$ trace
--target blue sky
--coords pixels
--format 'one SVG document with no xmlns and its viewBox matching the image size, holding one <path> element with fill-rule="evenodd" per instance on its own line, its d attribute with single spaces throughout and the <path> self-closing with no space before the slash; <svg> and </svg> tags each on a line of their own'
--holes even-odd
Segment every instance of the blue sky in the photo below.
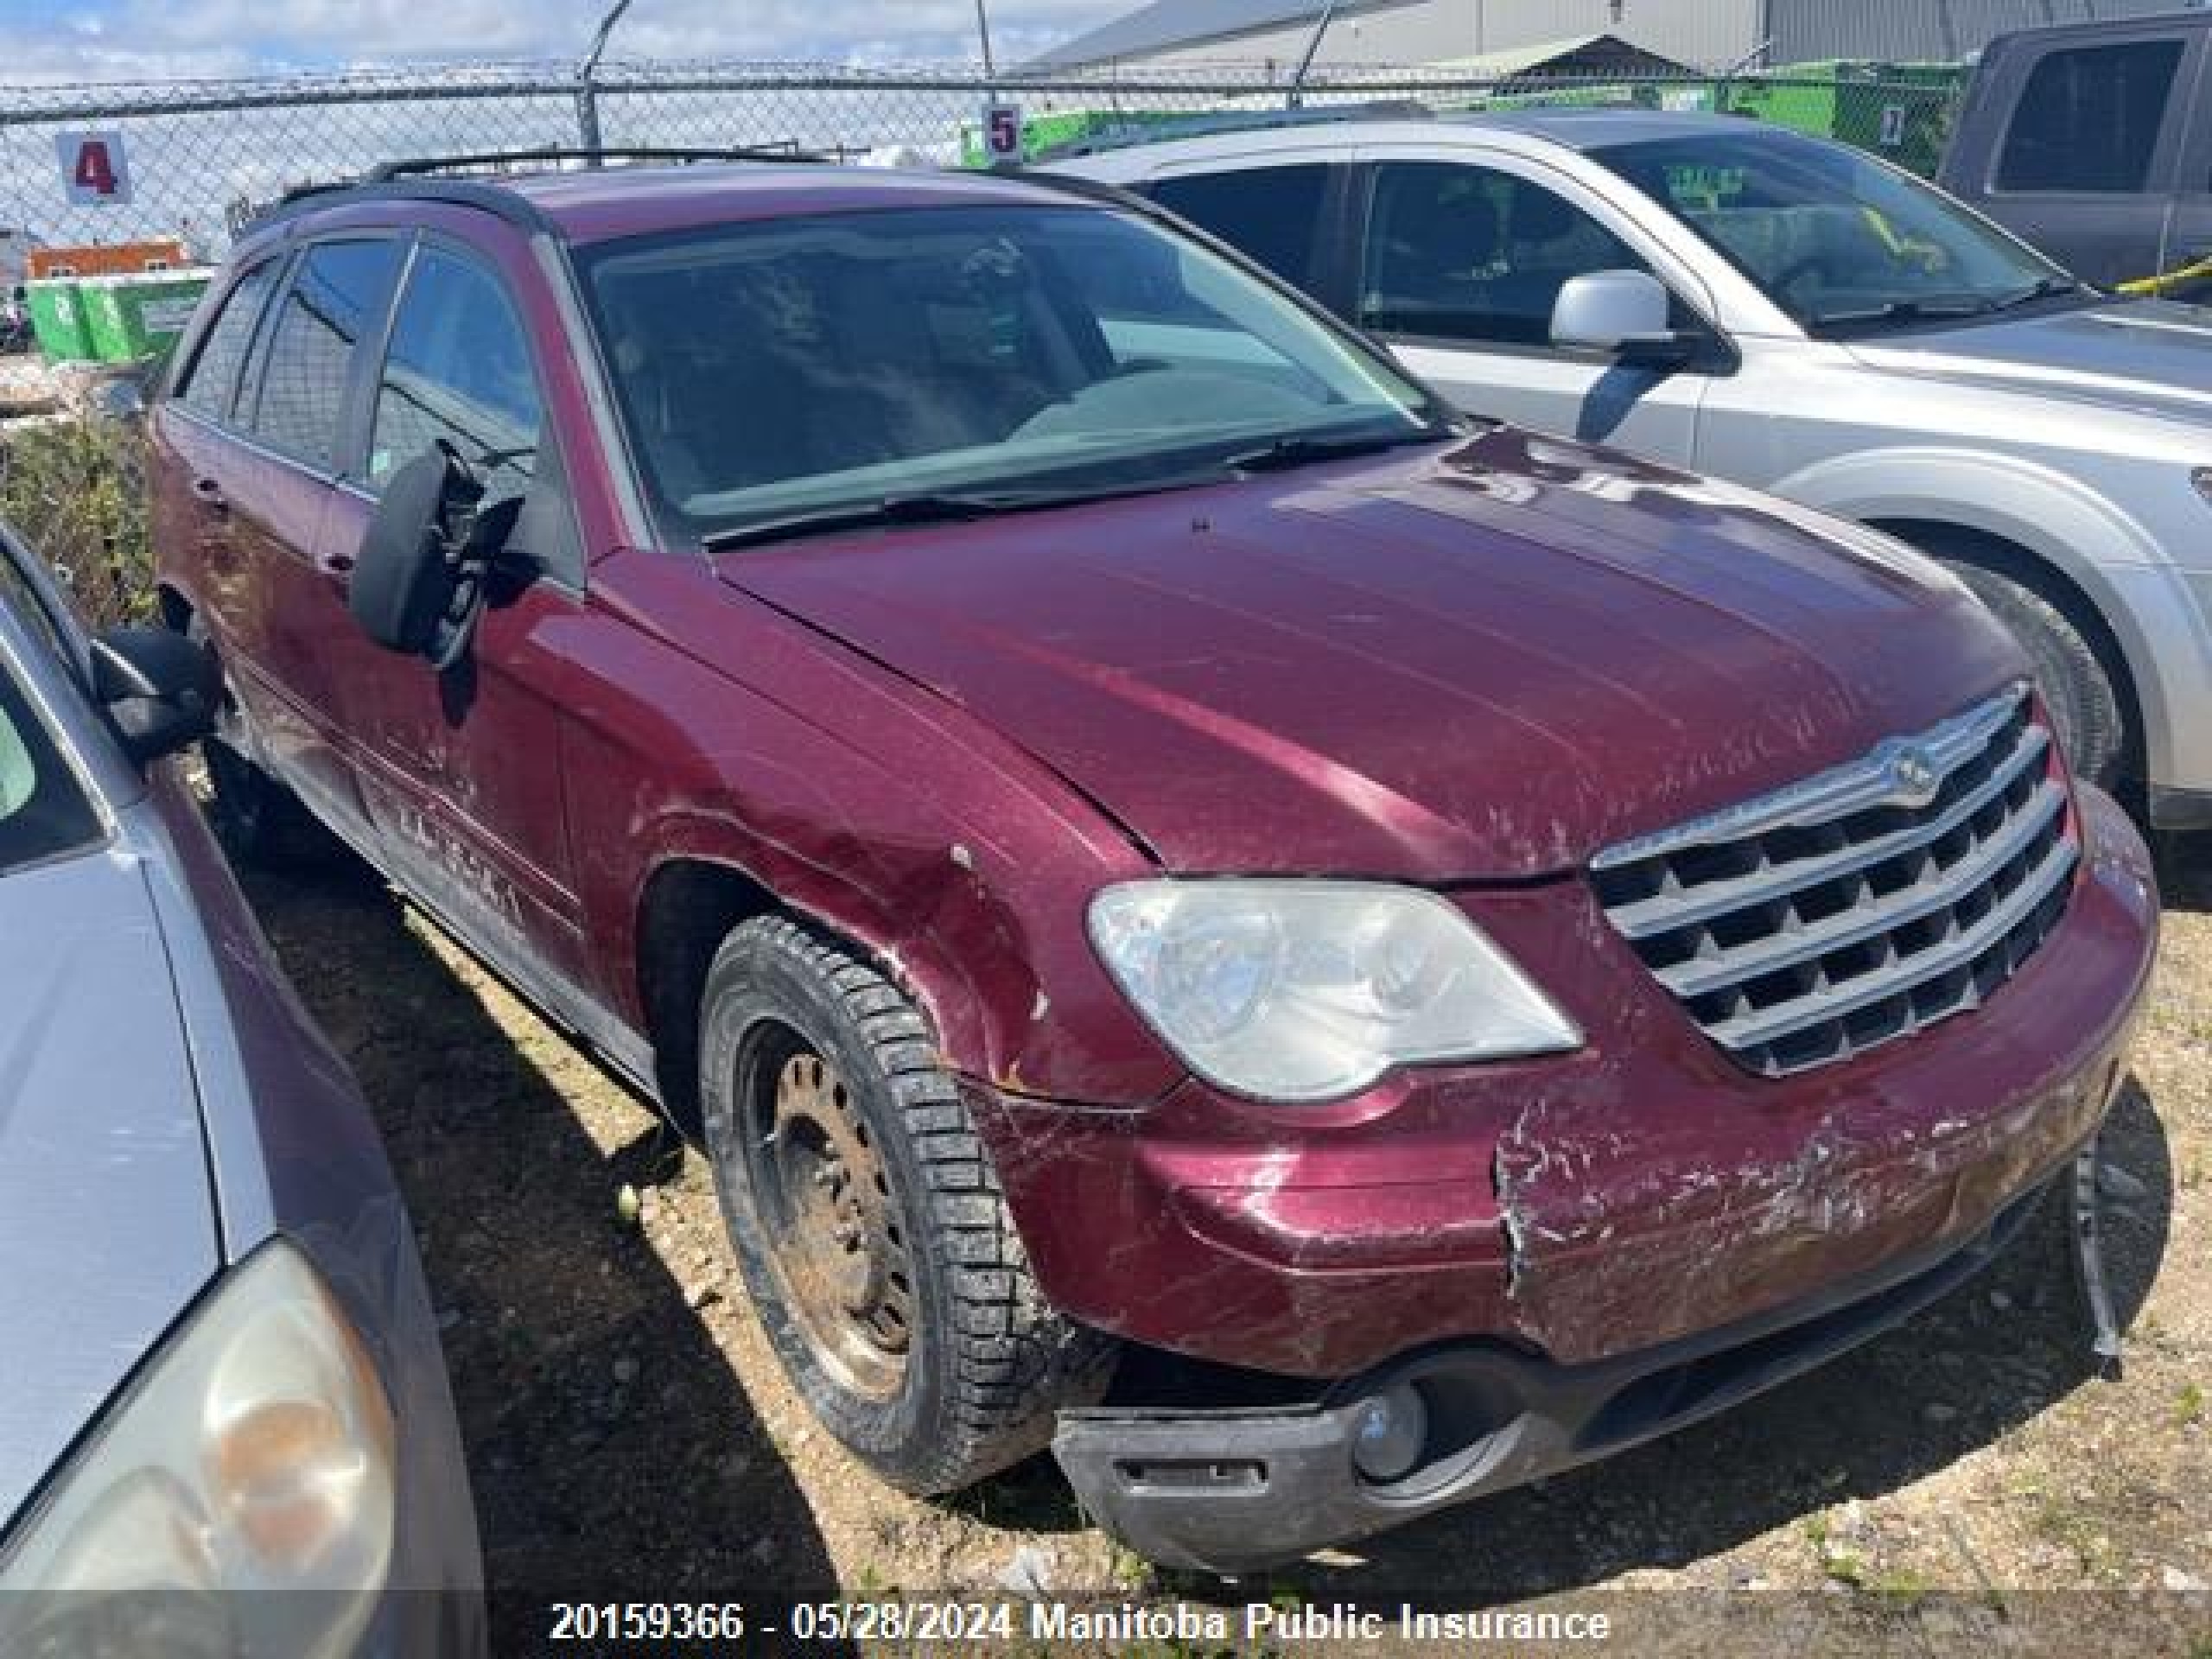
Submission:
<svg viewBox="0 0 2212 1659">
<path fill-rule="evenodd" d="M 7 44 L 0 79 L 54 81 L 243 75 L 293 69 L 324 70 L 423 60 L 575 57 L 582 52 L 606 0 L 0 0 L 0 39 Z M 884 63 L 970 60 L 976 55 L 974 0 L 636 0 L 615 36 L 614 55 Z M 1002 61 L 1015 61 L 1134 9 L 1138 0 L 988 0 L 995 43 Z"/>
</svg>

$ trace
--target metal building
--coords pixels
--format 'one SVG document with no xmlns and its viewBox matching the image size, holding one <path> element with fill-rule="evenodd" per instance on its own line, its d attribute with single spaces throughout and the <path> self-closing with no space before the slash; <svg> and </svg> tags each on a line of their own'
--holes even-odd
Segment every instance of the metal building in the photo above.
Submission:
<svg viewBox="0 0 2212 1659">
<path fill-rule="evenodd" d="M 1969 57 L 2000 34 L 2050 24 L 2139 17 L 2177 11 L 2192 0 L 1854 0 L 1844 5 L 1828 0 L 1768 0 L 1764 36 L 1770 41 L 1770 61 L 1782 63 L 1850 58 L 1896 61 L 1948 61 Z"/>
<path fill-rule="evenodd" d="M 1999 33 L 2051 23 L 2145 16 L 2178 9 L 2186 0 L 1340 0 L 1315 60 L 1321 67 L 1405 66 L 1462 60 L 1573 37 L 1607 33 L 1677 62 L 1710 68 L 1756 61 L 1773 65 L 1845 58 L 1897 61 L 1954 60 L 1977 51 Z M 1313 0 L 1160 0 L 1063 45 L 1028 67 L 1037 69 L 1185 69 L 1205 63 L 1268 67 L 1287 73 L 1307 50 L 1322 7 Z"/>
</svg>

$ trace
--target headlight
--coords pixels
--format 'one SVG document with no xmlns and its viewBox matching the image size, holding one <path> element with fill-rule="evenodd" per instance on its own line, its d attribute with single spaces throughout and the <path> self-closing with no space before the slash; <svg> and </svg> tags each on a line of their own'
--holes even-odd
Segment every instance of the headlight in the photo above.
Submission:
<svg viewBox="0 0 2212 1659">
<path fill-rule="evenodd" d="M 1355 1093 L 1396 1065 L 1451 1060 L 1469 1061 L 1569 1050 L 1580 1045 L 1580 1033 L 1465 915 L 1439 897 L 1418 890 L 1371 883 L 1248 880 L 1139 881 L 1102 890 L 1090 906 L 1090 936 L 1113 977 L 1163 1039 L 1196 1072 L 1228 1090 L 1268 1100 L 1310 1103 Z"/>
<path fill-rule="evenodd" d="M 18 1659 L 99 1659 L 152 1654 L 228 1659 L 325 1659 L 353 1650 L 389 1573 L 394 1516 L 393 1421 L 368 1355 L 315 1273 L 289 1245 L 265 1248 L 233 1272 L 168 1342 L 81 1449 L 0 1560 L 0 1652 Z"/>
</svg>

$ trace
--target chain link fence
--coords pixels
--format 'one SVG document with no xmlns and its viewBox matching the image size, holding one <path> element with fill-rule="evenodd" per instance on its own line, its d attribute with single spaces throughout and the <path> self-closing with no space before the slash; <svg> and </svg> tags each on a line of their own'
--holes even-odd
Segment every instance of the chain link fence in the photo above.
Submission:
<svg viewBox="0 0 2212 1659">
<path fill-rule="evenodd" d="M 22 240 L 62 246 L 179 235 L 200 256 L 218 256 L 238 225 L 296 185 L 344 180 L 391 159 L 555 148 L 645 147 L 787 148 L 887 162 L 972 163 L 981 159 L 979 123 L 987 103 L 1020 106 L 1032 149 L 1170 134 L 1207 115 L 1341 105 L 1414 105 L 1441 112 L 1564 103 L 1732 111 L 1856 143 L 1924 173 L 1934 169 L 1955 111 L 1961 75 L 1950 69 L 1668 79 L 1479 81 L 1432 70 L 1358 70 L 1293 86 L 1261 67 L 1208 66 L 1203 73 L 988 80 L 969 69 L 880 71 L 789 65 L 609 63 L 586 77 L 573 66 L 502 65 L 251 81 L 0 89 L 0 228 Z M 84 136 L 105 137 L 123 188 L 104 199 L 81 177 Z"/>
</svg>

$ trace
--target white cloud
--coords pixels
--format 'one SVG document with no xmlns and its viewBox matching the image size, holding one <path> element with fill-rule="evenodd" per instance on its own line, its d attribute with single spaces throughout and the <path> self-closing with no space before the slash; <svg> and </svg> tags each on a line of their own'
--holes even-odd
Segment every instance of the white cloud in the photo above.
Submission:
<svg viewBox="0 0 2212 1659">
<path fill-rule="evenodd" d="M 93 83 L 230 79 L 391 68 L 401 85 L 429 64 L 577 61 L 607 0 L 80 0 L 67 20 L 28 30 L 9 26 L 40 0 L 0 0 L 0 35 L 9 37 L 0 81 L 71 88 L 62 102 L 88 111 L 68 120 L 0 128 L 0 225 L 25 225 L 59 242 L 181 228 L 217 241 L 226 207 L 241 200 L 264 202 L 297 181 L 346 178 L 391 156 L 508 149 L 576 142 L 575 105 L 566 89 L 531 97 L 439 98 L 419 90 L 376 100 L 113 118 L 119 94 L 75 92 Z M 608 54 L 615 62 L 847 64 L 872 69 L 973 64 L 976 53 L 974 0 L 636 0 Z M 877 90 L 753 89 L 685 94 L 646 89 L 601 95 L 602 132 L 608 144 L 755 144 L 788 140 L 817 148 L 899 143 L 943 149 L 976 114 L 976 94 L 888 86 Z M 53 136 L 57 127 L 112 124 L 128 144 L 135 197 L 126 207 L 76 207 L 64 200 Z M 995 45 L 1001 65 L 1019 62 L 1125 10 L 1128 0 L 989 0 Z M 158 104 L 160 91 L 130 95 Z"/>
<path fill-rule="evenodd" d="M 4 73 L 9 80 L 70 81 L 221 77 L 289 70 L 433 61 L 578 58 L 608 0 L 437 0 L 434 7 L 416 0 L 86 0 L 60 30 L 16 30 Z M 610 56 L 677 60 L 796 60 L 879 64 L 970 62 L 979 56 L 974 0 L 636 0 L 613 36 Z M 995 0 L 989 6 L 994 43 L 1001 63 L 1014 63 L 1126 11 L 1134 0 Z"/>
</svg>

